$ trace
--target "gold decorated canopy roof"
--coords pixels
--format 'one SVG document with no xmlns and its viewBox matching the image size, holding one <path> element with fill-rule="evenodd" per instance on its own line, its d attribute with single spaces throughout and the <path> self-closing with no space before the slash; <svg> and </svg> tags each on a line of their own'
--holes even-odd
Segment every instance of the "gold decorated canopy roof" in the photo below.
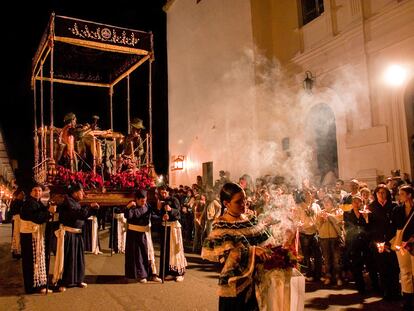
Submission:
<svg viewBox="0 0 414 311">
<path fill-rule="evenodd" d="M 153 46 L 152 33 L 135 30 L 52 14 L 49 24 L 41 40 L 32 64 L 32 86 L 35 80 L 51 81 L 61 83 L 107 87 L 113 86 L 153 56 Z M 43 63 L 43 71 L 41 68 Z"/>
</svg>

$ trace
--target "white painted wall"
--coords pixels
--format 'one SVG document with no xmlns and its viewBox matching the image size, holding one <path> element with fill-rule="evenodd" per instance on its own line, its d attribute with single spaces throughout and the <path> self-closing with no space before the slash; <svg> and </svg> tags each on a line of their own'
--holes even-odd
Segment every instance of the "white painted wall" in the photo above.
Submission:
<svg viewBox="0 0 414 311">
<path fill-rule="evenodd" d="M 291 61 L 305 70 L 310 70 L 317 75 L 317 88 L 325 88 L 332 89 L 338 97 L 343 110 L 339 112 L 346 120 L 346 127 L 338 133 L 339 174 L 342 179 L 349 179 L 355 177 L 374 183 L 376 175 L 390 175 L 391 170 L 398 169 L 411 174 L 411 170 L 404 104 L 405 84 L 398 88 L 392 88 L 384 83 L 383 74 L 389 64 L 399 64 L 406 67 L 412 77 L 414 73 L 414 1 L 378 1 L 374 0 L 366 1 L 348 0 L 350 1 L 336 1 L 336 7 L 332 8 L 326 0 L 325 12 L 318 22 L 313 23 L 312 31 L 307 24 L 302 28 L 304 50 Z"/>
<path fill-rule="evenodd" d="M 170 156 L 185 155 L 185 170 L 170 172 L 170 185 L 195 183 L 196 175 L 202 175 L 202 163 L 213 161 L 214 179 L 217 179 L 219 170 L 228 170 L 235 174 L 243 174 L 240 163 L 249 166 L 247 146 L 253 124 L 251 119 L 253 114 L 248 111 L 254 109 L 254 94 L 249 93 L 253 86 L 252 39 L 250 4 L 249 0 L 214 0 L 202 1 L 198 4 L 193 0 L 175 0 L 168 10 L 168 46 L 169 104 L 169 138 Z M 235 135 L 234 128 L 240 129 Z"/>
</svg>

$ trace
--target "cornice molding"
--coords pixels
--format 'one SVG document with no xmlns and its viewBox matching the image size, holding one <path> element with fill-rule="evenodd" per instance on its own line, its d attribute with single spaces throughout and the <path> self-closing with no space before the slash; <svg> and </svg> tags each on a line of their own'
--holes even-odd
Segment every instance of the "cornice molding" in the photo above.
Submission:
<svg viewBox="0 0 414 311">
<path fill-rule="evenodd" d="M 172 5 L 173 5 L 176 0 L 167 0 L 163 7 L 164 12 L 168 13 L 168 11 Z"/>
<path fill-rule="evenodd" d="M 359 22 L 354 24 L 355 25 L 346 32 L 342 32 L 336 36 L 328 38 L 325 42 L 321 43 L 321 45 L 315 47 L 296 56 L 291 59 L 291 63 L 301 65 L 310 61 L 318 57 L 323 54 L 326 54 L 327 51 L 331 51 L 337 48 L 351 39 L 362 35 L 362 24 L 363 23 Z"/>
</svg>

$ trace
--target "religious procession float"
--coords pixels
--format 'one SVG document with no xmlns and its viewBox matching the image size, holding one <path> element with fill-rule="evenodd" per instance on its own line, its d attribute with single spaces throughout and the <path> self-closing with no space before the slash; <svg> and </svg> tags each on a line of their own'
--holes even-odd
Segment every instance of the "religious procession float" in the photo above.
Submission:
<svg viewBox="0 0 414 311">
<path fill-rule="evenodd" d="M 97 202 L 102 206 L 114 206 L 124 204 L 130 200 L 135 190 L 154 186 L 155 175 L 153 167 L 152 148 L 152 123 L 151 68 L 153 60 L 153 34 L 151 33 L 57 15 L 53 13 L 33 59 L 31 83 L 34 103 L 34 162 L 33 174 L 36 181 L 49 187 L 51 199 L 59 203 L 62 199 L 68 185 L 72 183 L 81 183 L 87 195 L 85 202 Z M 59 115 L 57 127 L 55 120 L 57 108 L 62 100 L 56 93 L 70 85 L 76 88 L 96 88 L 107 90 L 109 104 L 102 104 L 98 114 L 108 116 L 106 123 L 110 125 L 105 131 L 98 126 L 99 115 L 93 115 L 90 122 L 78 125 L 77 114 L 65 103 L 66 112 Z M 144 126 L 142 119 L 131 117 L 130 83 L 131 74 L 145 64 L 148 75 L 148 127 Z M 114 91 L 121 81 L 126 82 L 126 107 L 120 110 L 126 111 L 127 133 L 123 133 L 114 129 Z"/>
<path fill-rule="evenodd" d="M 32 70 L 32 84 L 34 104 L 34 149 L 35 161 L 33 171 L 35 180 L 51 189 L 49 201 L 62 202 L 68 186 L 74 183 L 81 183 L 86 193 L 83 203 L 97 202 L 101 206 L 113 207 L 126 205 L 133 197 L 137 189 L 154 189 L 156 176 L 154 172 L 152 153 L 152 126 L 151 65 L 154 60 L 153 53 L 153 37 L 152 33 L 123 28 L 52 14 L 48 25 L 33 59 Z M 305 286 L 304 278 L 297 269 L 299 264 L 298 253 L 299 231 L 296 232 L 295 252 L 282 246 L 289 235 L 284 223 L 276 221 L 272 228 L 273 243 L 267 246 L 272 256 L 267 262 L 259 265 L 255 276 L 258 280 L 257 297 L 260 310 L 303 310 Z M 108 105 L 102 104 L 98 113 L 108 117 L 109 128 L 105 130 L 100 128 L 98 115 L 92 115 L 88 123 L 78 124 L 77 115 L 62 97 L 55 96 L 55 92 L 62 91 L 64 86 L 106 89 L 108 96 Z M 132 108 L 130 102 L 130 79 L 133 72 L 148 65 L 148 128 L 145 127 L 142 119 L 131 117 Z M 114 102 L 114 90 L 122 81 L 126 82 L 126 113 L 127 131 L 125 135 L 114 127 L 114 112 L 117 106 Z M 62 126 L 56 126 L 55 119 L 57 115 L 63 122 Z M 285 202 L 281 205 L 287 208 L 293 204 Z M 91 109 L 83 107 L 82 111 L 90 113 Z M 280 215 L 277 219 L 290 219 Z M 285 209 L 277 208 L 278 213 Z"/>
</svg>

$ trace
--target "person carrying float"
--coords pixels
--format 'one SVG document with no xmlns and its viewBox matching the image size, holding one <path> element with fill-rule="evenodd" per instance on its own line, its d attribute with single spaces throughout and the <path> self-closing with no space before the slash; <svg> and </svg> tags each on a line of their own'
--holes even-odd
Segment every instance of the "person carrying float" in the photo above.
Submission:
<svg viewBox="0 0 414 311">
<path fill-rule="evenodd" d="M 92 203 L 88 206 L 82 206 L 81 203 L 84 197 L 83 188 L 81 184 L 73 184 L 68 187 L 68 195 L 65 196 L 64 201 L 60 208 L 59 220 L 60 222 L 59 230 L 54 232 L 57 237 L 57 249 L 52 283 L 58 286 L 59 291 L 65 291 L 67 287 L 79 287 L 84 288 L 88 285 L 84 282 L 85 272 L 84 243 L 82 236 L 82 229 L 86 220 L 87 220 L 93 210 L 99 208 L 98 203 Z"/>
</svg>

